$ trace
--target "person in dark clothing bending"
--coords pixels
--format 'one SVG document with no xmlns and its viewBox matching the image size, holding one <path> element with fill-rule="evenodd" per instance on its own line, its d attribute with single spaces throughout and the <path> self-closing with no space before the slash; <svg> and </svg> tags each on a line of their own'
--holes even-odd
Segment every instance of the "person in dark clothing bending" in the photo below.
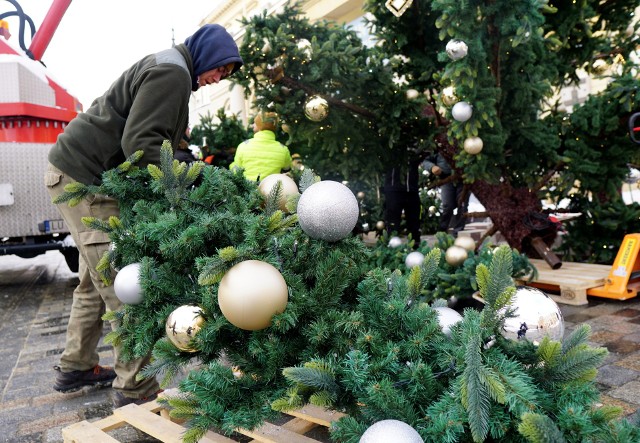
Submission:
<svg viewBox="0 0 640 443">
<path fill-rule="evenodd" d="M 410 159 L 404 164 L 395 166 L 388 170 L 385 175 L 384 193 L 385 195 L 385 222 L 387 233 L 390 235 L 395 232 L 399 234 L 403 211 L 404 211 L 406 227 L 409 234 L 414 241 L 414 248 L 418 248 L 420 241 L 420 225 L 421 205 L 419 193 L 419 170 L 420 160 L 416 159 Z"/>
</svg>

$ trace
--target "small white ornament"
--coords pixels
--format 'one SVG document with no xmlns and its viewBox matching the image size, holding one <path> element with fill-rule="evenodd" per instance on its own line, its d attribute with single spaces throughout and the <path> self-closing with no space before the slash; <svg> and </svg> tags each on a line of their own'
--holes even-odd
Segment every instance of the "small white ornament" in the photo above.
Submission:
<svg viewBox="0 0 640 443">
<path fill-rule="evenodd" d="M 476 155 L 480 153 L 483 148 L 483 140 L 479 137 L 470 137 L 465 139 L 463 146 L 464 150 L 470 155 Z"/>
<path fill-rule="evenodd" d="M 139 304 L 143 299 L 142 289 L 140 283 L 140 263 L 133 263 L 123 267 L 117 274 L 114 281 L 114 291 L 118 299 L 123 303 L 132 305 Z"/>
<path fill-rule="evenodd" d="M 407 99 L 412 100 L 417 98 L 421 94 L 415 89 L 409 89 L 406 91 L 406 95 Z"/>
<path fill-rule="evenodd" d="M 306 39 L 299 39 L 297 43 L 297 48 L 301 50 L 304 54 L 307 59 L 311 60 L 312 56 L 312 46 L 310 41 Z"/>
<path fill-rule="evenodd" d="M 376 422 L 367 429 L 360 438 L 359 443 L 390 443 L 394 442 L 411 443 L 424 443 L 424 442 L 419 433 L 413 428 L 402 421 L 389 419 Z"/>
<path fill-rule="evenodd" d="M 526 339 L 537 345 L 546 336 L 553 340 L 560 341 L 564 334 L 564 322 L 561 310 L 553 299 L 539 289 L 527 286 L 518 286 L 510 306 L 514 311 L 514 317 L 506 318 L 502 334 L 506 338 L 516 340 Z M 498 314 L 504 315 L 507 310 L 503 308 Z"/>
<path fill-rule="evenodd" d="M 297 211 L 299 224 L 303 231 L 311 237 L 331 242 L 340 240 L 348 236 L 357 223 L 359 215 L 359 206 L 356 197 L 348 187 L 339 182 L 326 180 L 314 183 L 303 192 L 298 202 Z"/>
<path fill-rule="evenodd" d="M 451 308 L 442 306 L 444 307 L 438 307 L 432 308 L 437 312 L 438 316 L 438 321 L 440 326 L 442 330 L 445 335 L 450 336 L 451 334 L 451 327 L 460 322 L 463 318 L 458 312 Z"/>
<path fill-rule="evenodd" d="M 396 236 L 392 236 L 394 237 L 391 237 L 388 243 L 388 246 L 393 248 L 398 247 L 402 244 L 402 240 L 398 237 Z"/>
<path fill-rule="evenodd" d="M 472 114 L 472 107 L 468 102 L 462 101 L 455 104 L 452 109 L 452 114 L 454 119 L 460 122 L 465 122 L 471 118 Z"/>
<path fill-rule="evenodd" d="M 414 252 L 409 253 L 405 259 L 405 263 L 406 267 L 410 269 L 416 266 L 421 266 L 425 258 L 423 254 L 421 252 L 417 251 L 412 251 Z"/>
<path fill-rule="evenodd" d="M 458 60 L 465 57 L 468 52 L 468 48 L 467 44 L 463 41 L 455 39 L 448 41 L 446 48 L 446 52 L 449 57 L 453 60 Z"/>
</svg>

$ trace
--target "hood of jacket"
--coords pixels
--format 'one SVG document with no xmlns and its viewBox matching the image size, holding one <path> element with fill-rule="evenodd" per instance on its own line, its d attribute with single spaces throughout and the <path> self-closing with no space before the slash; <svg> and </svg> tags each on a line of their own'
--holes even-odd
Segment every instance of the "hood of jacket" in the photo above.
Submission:
<svg viewBox="0 0 640 443">
<path fill-rule="evenodd" d="M 186 39 L 184 43 L 191 55 L 193 61 L 194 75 L 192 82 L 192 91 L 198 90 L 197 77 L 203 73 L 221 66 L 231 63 L 235 64 L 232 74 L 236 72 L 243 64 L 238 48 L 232 36 L 228 33 L 224 27 L 216 24 L 206 24 L 199 29 L 192 35 Z"/>
</svg>

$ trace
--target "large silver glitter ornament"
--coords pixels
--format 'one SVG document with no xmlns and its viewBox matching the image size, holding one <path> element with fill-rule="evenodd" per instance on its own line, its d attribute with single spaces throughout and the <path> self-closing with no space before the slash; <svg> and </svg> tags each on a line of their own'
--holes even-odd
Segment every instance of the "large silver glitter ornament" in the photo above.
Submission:
<svg viewBox="0 0 640 443">
<path fill-rule="evenodd" d="M 405 259 L 405 264 L 407 268 L 412 268 L 416 266 L 421 266 L 425 258 L 423 254 L 421 252 L 417 251 L 412 251 L 414 252 L 409 253 Z"/>
<path fill-rule="evenodd" d="M 460 101 L 455 104 L 452 109 L 452 115 L 455 120 L 461 122 L 465 122 L 471 118 L 472 114 L 472 108 L 470 104 L 464 101 Z"/>
<path fill-rule="evenodd" d="M 114 291 L 118 299 L 123 303 L 132 305 L 139 304 L 143 299 L 143 294 L 140 282 L 140 263 L 133 263 L 123 267 L 117 274 L 114 281 Z"/>
<path fill-rule="evenodd" d="M 506 338 L 515 340 L 526 339 L 538 345 L 543 337 L 547 336 L 553 340 L 562 340 L 564 333 L 564 320 L 560 309 L 554 300 L 539 289 L 527 286 L 518 286 L 510 306 L 514 311 L 514 317 L 506 318 L 502 334 Z M 500 311 L 501 316 L 506 313 L 506 308 Z"/>
<path fill-rule="evenodd" d="M 200 307 L 191 305 L 184 305 L 177 308 L 170 314 L 165 323 L 165 332 L 169 340 L 178 349 L 185 352 L 195 352 L 198 350 L 193 346 L 192 341 L 195 336 L 201 329 L 205 322 L 202 309 Z"/>
<path fill-rule="evenodd" d="M 359 443 L 424 443 L 419 433 L 413 428 L 404 422 L 397 420 L 388 419 L 376 422 L 367 429 L 360 438 Z"/>
<path fill-rule="evenodd" d="M 442 330 L 445 335 L 450 336 L 451 334 L 451 327 L 460 322 L 463 318 L 458 312 L 451 308 L 444 306 L 442 307 L 438 307 L 432 308 L 437 312 L 438 316 L 438 322 Z"/>
<path fill-rule="evenodd" d="M 348 236 L 355 226 L 358 220 L 359 212 L 358 202 L 352 191 L 344 185 L 335 181 L 321 181 L 309 186 L 302 194 L 297 205 L 297 213 L 300 226 L 305 233 L 311 237 L 331 242 L 340 240 Z"/>
<path fill-rule="evenodd" d="M 318 95 L 310 96 L 307 100 L 304 105 L 304 112 L 306 117 L 310 120 L 315 122 L 319 122 L 323 120 L 328 116 L 329 110 L 329 105 L 327 100 Z"/>
<path fill-rule="evenodd" d="M 394 236 L 389 239 L 388 246 L 392 248 L 399 247 L 401 244 L 402 246 L 402 241 L 399 237 L 395 236 Z"/>
<path fill-rule="evenodd" d="M 448 41 L 446 48 L 446 52 L 449 57 L 453 60 L 458 60 L 465 57 L 468 52 L 468 48 L 467 44 L 463 41 L 455 39 Z"/>
</svg>

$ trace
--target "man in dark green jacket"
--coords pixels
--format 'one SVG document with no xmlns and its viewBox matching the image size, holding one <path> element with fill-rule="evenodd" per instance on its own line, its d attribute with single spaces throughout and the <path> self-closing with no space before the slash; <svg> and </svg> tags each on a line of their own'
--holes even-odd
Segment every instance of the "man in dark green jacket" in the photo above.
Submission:
<svg viewBox="0 0 640 443">
<path fill-rule="evenodd" d="M 64 193 L 64 186 L 69 183 L 100 184 L 102 173 L 119 165 L 130 155 L 139 150 L 145 151 L 139 166 L 160 163 L 160 149 L 164 140 L 169 140 L 176 149 L 187 127 L 190 94 L 201 86 L 218 82 L 237 71 L 243 64 L 233 37 L 221 26 L 210 24 L 202 27 L 182 44 L 143 58 L 123 73 L 102 96 L 95 100 L 89 109 L 72 120 L 49 153 L 49 167 L 45 174 L 45 184 L 53 199 Z M 159 387 L 155 379 L 136 380 L 136 373 L 149 362 L 148 357 L 126 362 L 120 362 L 118 348 L 114 349 L 115 369 L 98 365 L 97 345 L 102 333 L 102 316 L 105 310 L 118 310 L 122 304 L 111 286 L 104 286 L 96 270 L 96 265 L 111 243 L 108 234 L 88 228 L 81 222 L 82 217 L 89 216 L 105 219 L 119 215 L 118 202 L 108 196 L 93 195 L 72 207 L 61 203 L 58 208 L 80 252 L 79 284 L 74 292 L 65 348 L 60 360 L 53 389 L 67 393 L 87 385 L 112 385 L 114 389 L 113 402 L 118 407 L 134 402 L 139 403 L 155 397 Z"/>
</svg>

